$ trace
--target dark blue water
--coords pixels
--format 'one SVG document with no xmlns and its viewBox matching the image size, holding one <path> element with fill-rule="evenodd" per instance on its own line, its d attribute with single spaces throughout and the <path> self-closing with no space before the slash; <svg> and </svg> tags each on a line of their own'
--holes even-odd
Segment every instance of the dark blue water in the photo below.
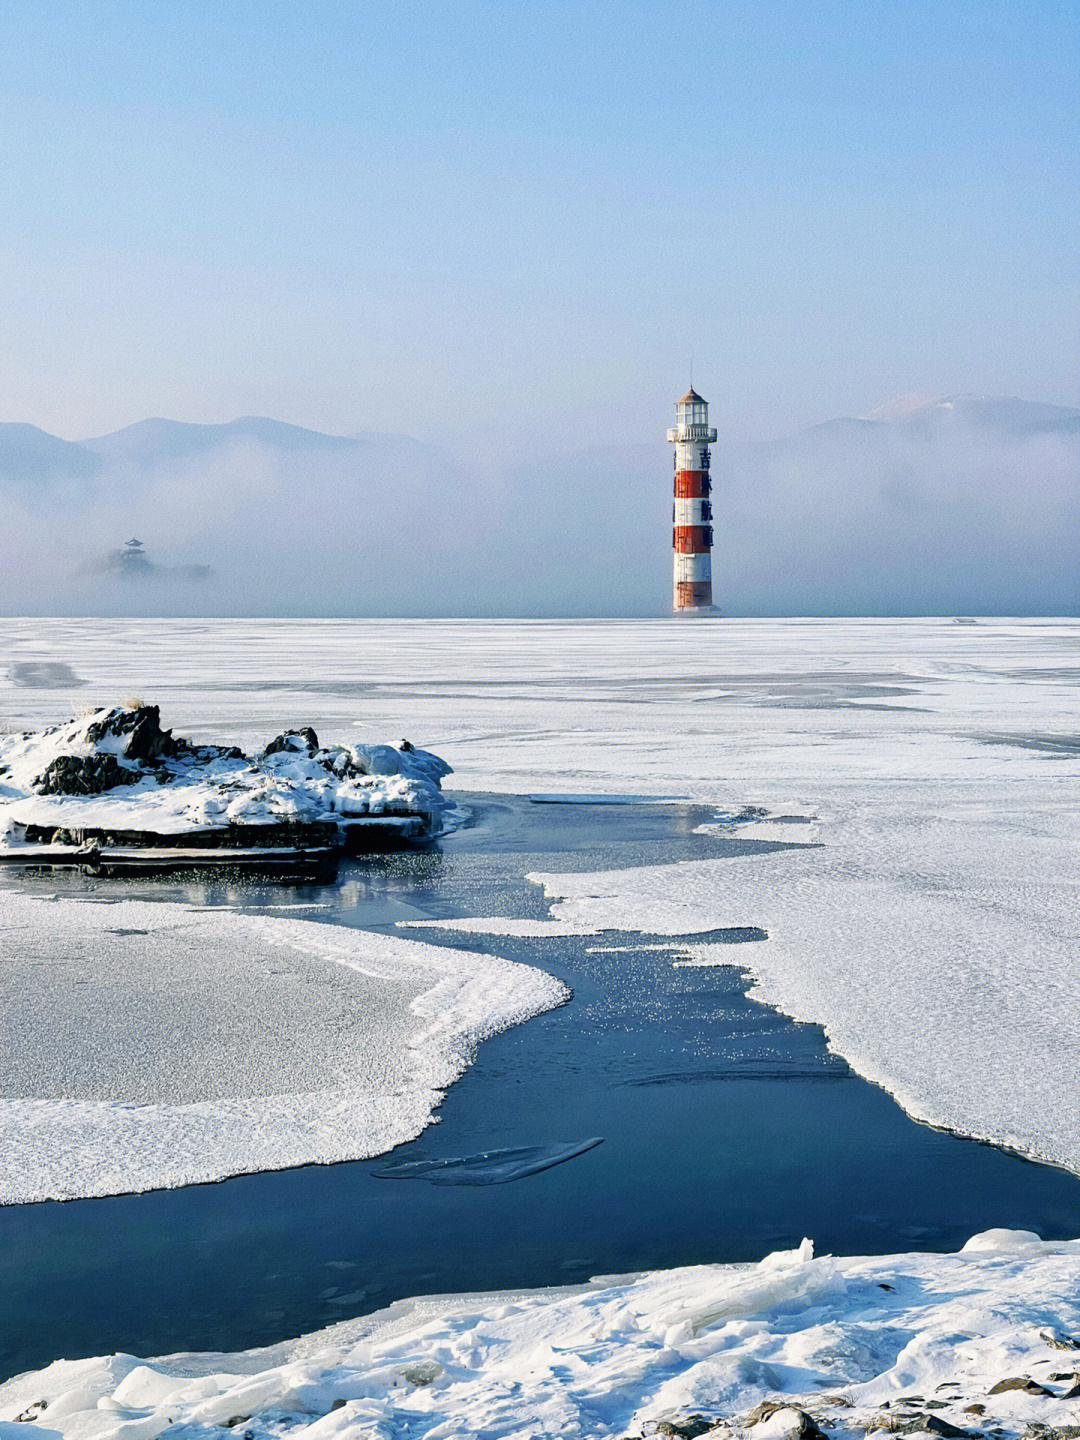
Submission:
<svg viewBox="0 0 1080 1440">
<path fill-rule="evenodd" d="M 599 1274 L 697 1262 L 751 1259 L 810 1235 L 822 1250 L 852 1253 L 955 1248 L 980 1228 L 1011 1225 L 1058 1237 L 1080 1232 L 1080 1179 L 911 1122 L 887 1096 L 827 1053 L 818 1028 L 794 1024 L 747 999 L 739 969 L 675 969 L 663 952 L 589 953 L 597 945 L 648 944 L 651 936 L 497 941 L 426 930 L 423 939 L 506 954 L 559 974 L 574 990 L 572 1003 L 484 1044 L 474 1068 L 448 1094 L 437 1126 L 382 1160 L 242 1177 L 217 1184 L 144 1195 L 0 1209 L 0 1375 L 68 1356 L 123 1350 L 147 1355 L 182 1349 L 230 1349 L 272 1342 L 421 1293 L 568 1283 Z M 217 902 L 278 903 L 284 898 L 334 902 L 335 910 L 308 912 L 332 923 L 366 925 L 411 910 L 430 915 L 544 914 L 542 895 L 522 878 L 528 872 L 654 863 L 719 853 L 718 842 L 691 833 L 706 813 L 687 807 L 582 810 L 509 801 L 483 805 L 478 826 L 446 841 L 440 852 L 378 857 L 350 868 L 337 887 L 295 891 L 127 885 L 124 893 Z M 604 1142 L 565 1163 L 504 1185 L 433 1185 L 421 1178 L 387 1180 L 375 1175 L 388 1162 L 468 1157 L 494 1149 L 556 1145 L 594 1137 Z M 732 957 L 737 962 L 741 934 L 731 933 Z"/>
</svg>

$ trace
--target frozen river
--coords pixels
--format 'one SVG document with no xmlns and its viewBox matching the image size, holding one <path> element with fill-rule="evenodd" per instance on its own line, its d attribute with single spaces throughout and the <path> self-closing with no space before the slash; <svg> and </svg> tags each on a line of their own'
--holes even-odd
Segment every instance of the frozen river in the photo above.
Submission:
<svg viewBox="0 0 1080 1440">
<path fill-rule="evenodd" d="M 313 723 L 324 740 L 408 738 L 447 756 L 481 821 L 431 854 L 356 864 L 331 891 L 268 892 L 142 888 L 123 893 L 199 907 L 207 922 L 296 923 L 282 905 L 322 934 L 353 935 L 378 970 L 381 942 L 406 941 L 481 966 L 492 952 L 571 985 L 574 1001 L 489 1040 L 440 1106 L 441 1124 L 393 1153 L 392 1162 L 470 1157 L 494 1149 L 528 1150 L 535 1168 L 565 1144 L 582 1153 L 506 1185 L 378 1178 L 380 1160 L 316 1167 L 285 1159 L 269 1126 L 266 1164 L 301 1167 L 190 1187 L 160 1171 L 162 1145 L 146 1161 L 169 1191 L 0 1209 L 0 1323 L 7 1369 L 68 1353 L 252 1345 L 374 1309 L 400 1294 L 565 1281 L 686 1261 L 751 1258 L 812 1233 L 821 1248 L 850 1252 L 952 1247 L 985 1225 L 1019 1225 L 1052 1236 L 1078 1233 L 1080 1180 L 913 1121 L 909 1115 L 1079 1169 L 1076 848 L 1078 625 L 1074 622 L 408 622 L 196 622 L 8 621 L 0 693 L 7 724 L 33 726 L 134 692 L 161 704 L 164 722 L 199 737 L 254 745 L 287 724 Z M 390 979 L 344 978 L 313 957 L 302 972 L 258 975 L 260 1024 L 245 1031 L 244 966 L 222 973 L 190 954 L 190 987 L 174 972 L 175 1025 L 157 1012 L 143 1056 L 123 1055 L 124 984 L 114 964 L 86 977 L 73 960 L 46 991 L 60 1047 L 76 1057 L 80 1001 L 111 1071 L 85 1050 L 77 1075 L 43 1063 L 41 1013 L 21 987 L 7 1016 L 10 1106 L 70 1096 L 244 1103 L 256 1093 L 296 1121 L 299 1086 L 335 1082 L 325 1032 L 360 1053 L 367 1042 L 348 1014 L 353 1000 L 375 1015 Z M 615 792 L 690 797 L 693 806 L 533 806 L 513 793 Z M 375 1069 L 395 1086 L 394 1055 L 409 1035 L 388 1025 Z M 788 820 L 715 825 L 751 805 Z M 457 920 L 458 929 L 400 930 L 412 920 Z M 155 1004 L 155 976 L 143 957 L 142 994 Z M 146 1075 L 153 1054 L 168 1056 L 167 1074 Z M 707 968 L 675 968 L 681 953 L 711 962 Z M 175 1060 L 186 1045 L 198 1063 L 187 1075 Z"/>
<path fill-rule="evenodd" d="M 598 1274 L 708 1261 L 748 1260 L 812 1234 L 821 1249 L 842 1253 L 953 1248 L 987 1225 L 1013 1225 L 1058 1238 L 1080 1230 L 1080 1179 L 919 1125 L 826 1049 L 820 1032 L 746 999 L 746 982 L 736 967 L 675 968 L 667 937 L 642 934 L 484 938 L 425 928 L 424 940 L 479 950 L 494 942 L 503 955 L 558 976 L 574 989 L 572 1002 L 484 1043 L 475 1064 L 442 1102 L 439 1125 L 381 1160 L 292 1169 L 142 1195 L 0 1208 L 0 1371 L 7 1373 L 64 1354 L 225 1349 L 268 1343 L 417 1294 L 577 1282 Z M 235 891 L 212 885 L 109 886 L 109 894 L 258 910 L 290 901 L 323 925 L 387 929 L 403 918 L 514 917 L 537 921 L 547 913 L 541 890 L 523 877 L 536 869 L 581 873 L 703 858 L 779 860 L 787 852 L 763 841 L 725 842 L 694 832 L 715 813 L 710 806 L 533 806 L 526 798 L 469 796 L 478 822 L 431 853 L 380 857 L 350 866 L 336 886 Z M 541 1161 L 597 1137 L 602 1144 L 550 1169 L 504 1184 L 505 1158 L 461 1174 L 379 1178 L 384 1168 L 529 1147 Z M 739 929 L 706 937 L 737 961 L 759 932 Z M 101 891 L 100 883 L 71 881 L 70 892 Z"/>
</svg>

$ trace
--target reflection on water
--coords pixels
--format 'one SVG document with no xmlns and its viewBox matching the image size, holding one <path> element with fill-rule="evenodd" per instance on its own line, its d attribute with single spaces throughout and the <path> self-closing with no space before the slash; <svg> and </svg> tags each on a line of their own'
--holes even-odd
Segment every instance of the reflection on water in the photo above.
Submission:
<svg viewBox="0 0 1080 1440">
<path fill-rule="evenodd" d="M 234 1348 L 266 1343 L 379 1308 L 408 1294 L 572 1282 L 598 1274 L 713 1260 L 745 1260 L 812 1235 L 822 1250 L 853 1253 L 956 1247 L 977 1230 L 1004 1224 L 1062 1237 L 1080 1228 L 1080 1179 L 910 1122 L 888 1097 L 826 1051 L 821 1034 L 749 1001 L 738 969 L 674 968 L 669 936 L 489 938 L 425 929 L 424 941 L 497 952 L 550 970 L 574 988 L 573 1002 L 484 1044 L 474 1068 L 447 1094 L 437 1126 L 381 1160 L 250 1176 L 181 1191 L 0 1209 L 0 1374 L 42 1364 L 59 1355 Z M 601 869 L 777 847 L 724 842 L 692 832 L 710 813 L 698 807 L 563 807 L 505 798 L 476 802 L 478 823 L 428 852 L 378 856 L 349 866 L 336 886 L 281 889 L 202 879 L 193 885 L 64 881 L 95 900 L 134 896 L 263 909 L 326 923 L 381 927 L 401 919 L 486 915 L 545 916 L 543 895 L 523 878 L 531 870 Z M 395 1184 L 379 1175 L 404 1164 L 430 1179 L 459 1167 L 508 1167 L 498 1184 Z"/>
</svg>

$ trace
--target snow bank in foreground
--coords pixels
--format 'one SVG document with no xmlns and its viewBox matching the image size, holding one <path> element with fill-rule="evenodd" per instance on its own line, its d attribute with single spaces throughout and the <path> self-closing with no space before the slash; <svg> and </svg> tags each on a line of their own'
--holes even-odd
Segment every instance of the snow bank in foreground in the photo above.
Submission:
<svg viewBox="0 0 1080 1440">
<path fill-rule="evenodd" d="M 162 903 L 48 901 L 0 891 L 0 999 L 8 985 L 14 1002 L 28 983 L 35 986 L 37 1013 L 0 1055 L 5 1100 L 0 1098 L 0 1204 L 110 1194 L 208 1181 L 239 1173 L 374 1156 L 414 1137 L 429 1123 L 446 1087 L 463 1074 L 480 1040 L 564 1002 L 568 993 L 559 981 L 535 969 L 498 958 L 307 921 L 242 915 Z M 315 1026 L 308 1022 L 307 998 L 337 984 L 336 1012 Z M 122 1009 L 111 1053 L 109 1025 L 92 1026 L 93 1044 L 86 1044 L 86 1013 L 112 1006 Z M 218 1022 L 226 993 L 242 1009 L 240 1031 L 222 1040 Z M 272 1066 L 283 1045 L 289 1048 L 289 1089 L 272 1082 Z M 182 1085 L 186 1103 L 143 1103 L 147 1094 L 167 1097 Z M 194 1011 L 186 1034 L 177 1013 L 189 990 Z M 75 1014 L 60 981 L 75 976 Z M 298 1089 L 297 1074 L 310 1073 L 310 1084 Z"/>
<path fill-rule="evenodd" d="M 614 1437 L 690 1433 L 662 1428 L 696 1416 L 718 1436 L 794 1440 L 807 1411 L 830 1436 L 855 1439 L 866 1433 L 990 1433 L 997 1437 L 1075 1435 L 1080 1414 L 1075 1373 L 1080 1369 L 1080 1242 L 1044 1243 L 1025 1232 L 991 1231 L 972 1240 L 956 1255 L 915 1254 L 861 1259 L 813 1258 L 810 1243 L 750 1266 L 700 1266 L 593 1283 L 573 1290 L 418 1300 L 289 1343 L 247 1353 L 175 1356 L 146 1363 L 127 1355 L 52 1364 L 0 1386 L 0 1438 L 11 1440 L 152 1440 L 168 1429 L 212 1436 L 226 1427 L 245 1437 L 375 1440 L 408 1435 L 435 1437 Z M 764 1401 L 780 1402 L 772 1414 L 751 1413 Z"/>
<path fill-rule="evenodd" d="M 1080 848 L 1080 816 L 1071 797 L 1031 784 L 1019 809 L 1002 799 L 921 805 L 922 796 L 909 793 L 885 806 L 861 798 L 838 802 L 819 828 L 823 844 L 782 851 L 599 873 L 533 874 L 553 902 L 551 914 L 573 933 L 610 929 L 683 935 L 731 926 L 761 926 L 769 939 L 738 946 L 694 946 L 694 959 L 743 965 L 756 978 L 753 996 L 801 1020 L 823 1024 L 831 1046 L 861 1073 L 881 1083 L 916 1117 L 1080 1171 L 1080 1107 L 1075 1103 L 1080 1051 L 1080 999 L 1075 858 Z"/>
</svg>

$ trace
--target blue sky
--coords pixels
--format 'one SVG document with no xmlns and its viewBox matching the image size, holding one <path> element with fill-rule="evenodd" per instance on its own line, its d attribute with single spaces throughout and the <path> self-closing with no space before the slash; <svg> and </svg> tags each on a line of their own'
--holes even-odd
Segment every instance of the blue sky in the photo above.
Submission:
<svg viewBox="0 0 1080 1440">
<path fill-rule="evenodd" d="M 1051 0 L 755 3 L 526 3 L 393 3 L 7 0 L 0 15 L 0 306 L 0 419 L 28 420 L 70 437 L 98 433 L 155 413 L 208 421 L 257 412 L 336 431 L 403 430 L 428 439 L 577 446 L 646 439 L 662 428 L 694 354 L 696 379 L 724 432 L 742 438 L 776 434 L 839 413 L 860 413 L 897 393 L 976 390 L 1079 403 L 1080 5 Z"/>
</svg>

